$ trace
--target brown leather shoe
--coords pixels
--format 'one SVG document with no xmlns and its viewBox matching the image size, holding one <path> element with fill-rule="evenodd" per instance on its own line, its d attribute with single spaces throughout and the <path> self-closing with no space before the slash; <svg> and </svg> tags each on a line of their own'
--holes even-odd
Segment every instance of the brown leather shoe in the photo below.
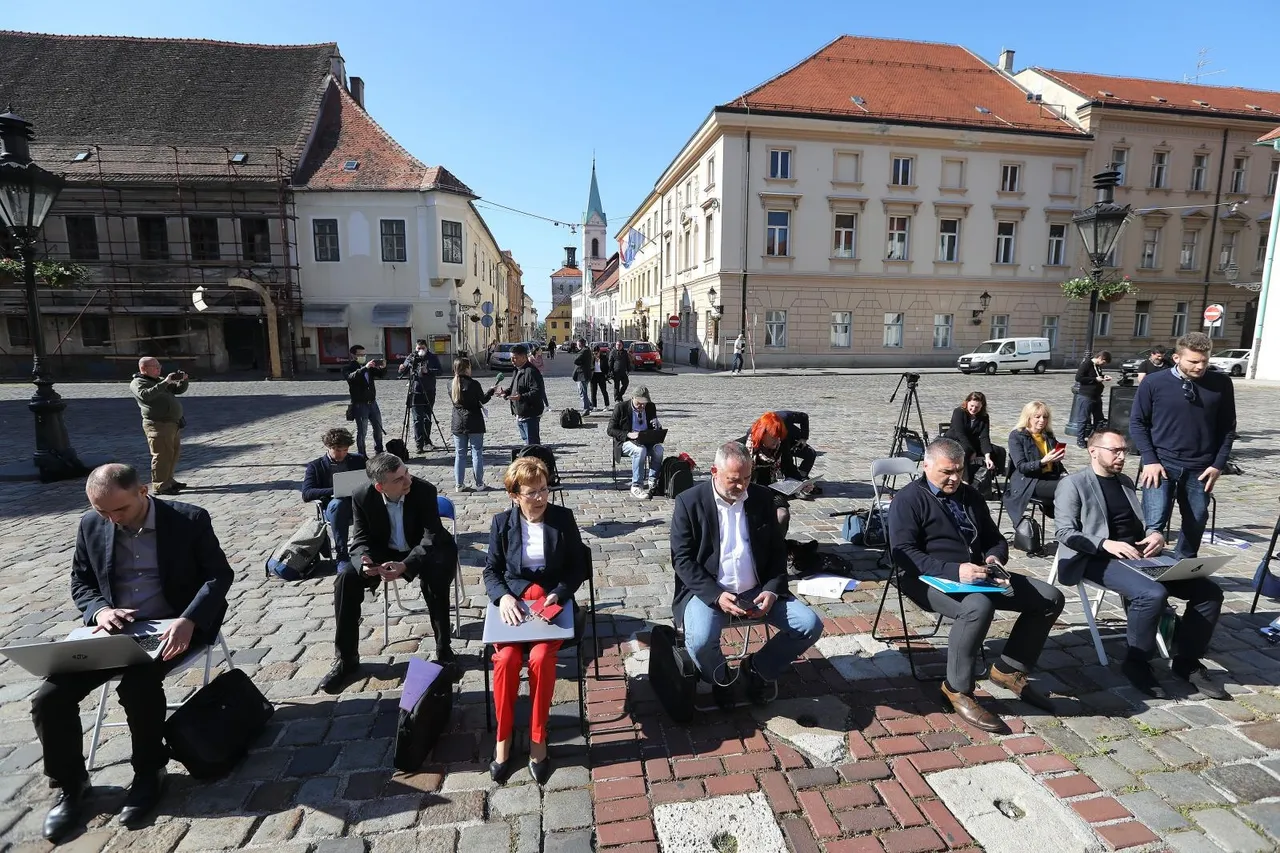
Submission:
<svg viewBox="0 0 1280 853">
<path fill-rule="evenodd" d="M 989 670 L 988 676 L 991 681 L 999 686 L 1012 692 L 1021 700 L 1039 709 L 1052 713 L 1055 709 L 1050 699 L 1031 685 L 1026 674 L 1019 671 L 1005 673 L 993 664 Z"/>
<path fill-rule="evenodd" d="M 956 714 L 964 720 L 979 729 L 990 732 L 999 732 L 1004 730 L 1004 725 L 999 718 L 981 706 L 972 695 L 953 692 L 944 681 L 941 685 L 941 691 L 943 696 L 951 705 Z"/>
</svg>

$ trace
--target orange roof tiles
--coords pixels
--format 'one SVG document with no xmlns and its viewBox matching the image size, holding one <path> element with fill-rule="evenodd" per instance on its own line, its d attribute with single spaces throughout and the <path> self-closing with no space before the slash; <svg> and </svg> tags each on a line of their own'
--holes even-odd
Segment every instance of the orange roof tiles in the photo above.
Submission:
<svg viewBox="0 0 1280 853">
<path fill-rule="evenodd" d="M 583 274 L 581 269 L 566 266 L 551 275 L 552 278 L 563 277 L 576 277 L 581 278 Z"/>
<path fill-rule="evenodd" d="M 1271 142 L 1276 140 L 1280 140 L 1280 127 L 1278 127 L 1256 140 L 1259 142 Z"/>
<path fill-rule="evenodd" d="M 1027 93 L 1018 85 L 962 46 L 902 40 L 841 36 L 802 62 L 717 109 L 728 111 L 787 113 L 855 120 L 972 127 L 987 130 L 1032 132 L 1082 137 L 1083 131 L 1057 117 L 1053 108 L 1027 102 Z"/>
<path fill-rule="evenodd" d="M 1190 112 L 1269 118 L 1280 116 L 1280 93 L 1232 87 L 1111 76 L 1035 68 L 1038 72 L 1059 82 L 1083 96 L 1097 102 L 1159 111 Z"/>
<path fill-rule="evenodd" d="M 591 296 L 600 296 L 612 290 L 616 290 L 620 288 L 619 271 L 619 253 L 614 253 L 607 262 L 599 277 L 593 280 Z"/>
</svg>

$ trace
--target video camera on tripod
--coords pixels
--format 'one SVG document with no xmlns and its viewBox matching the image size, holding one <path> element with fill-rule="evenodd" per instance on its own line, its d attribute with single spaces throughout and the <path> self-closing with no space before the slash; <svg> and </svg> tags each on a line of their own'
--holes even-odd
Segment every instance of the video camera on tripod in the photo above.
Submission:
<svg viewBox="0 0 1280 853">
<path fill-rule="evenodd" d="M 918 384 L 922 374 L 907 371 L 901 374 L 899 382 L 889 399 L 889 403 L 893 402 L 905 382 L 906 391 L 895 427 L 888 457 L 906 457 L 918 462 L 923 460 L 925 447 L 930 443 L 918 397 Z M 919 423 L 919 433 L 910 428 L 911 411 L 913 407 Z"/>
</svg>

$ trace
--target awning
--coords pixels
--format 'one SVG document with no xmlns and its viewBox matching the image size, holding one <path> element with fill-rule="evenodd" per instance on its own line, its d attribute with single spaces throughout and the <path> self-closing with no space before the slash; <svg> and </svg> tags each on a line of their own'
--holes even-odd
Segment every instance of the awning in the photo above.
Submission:
<svg viewBox="0 0 1280 853">
<path fill-rule="evenodd" d="M 302 317 L 304 326 L 317 327 L 335 327 L 344 328 L 348 326 L 347 315 L 347 306 L 334 304 L 303 305 Z"/>
<path fill-rule="evenodd" d="M 411 323 L 412 305 L 407 303 L 385 303 L 374 305 L 372 313 L 372 325 L 383 327 L 409 327 Z"/>
</svg>

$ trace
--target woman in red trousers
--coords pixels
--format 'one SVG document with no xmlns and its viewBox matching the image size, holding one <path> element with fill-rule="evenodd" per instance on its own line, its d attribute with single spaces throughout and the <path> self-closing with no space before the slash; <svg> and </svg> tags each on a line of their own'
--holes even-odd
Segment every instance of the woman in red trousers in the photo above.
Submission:
<svg viewBox="0 0 1280 853">
<path fill-rule="evenodd" d="M 515 505 L 493 517 L 484 580 L 489 599 L 499 607 L 503 621 L 517 626 L 524 618 L 521 602 L 567 603 L 585 578 L 585 562 L 581 537 L 572 511 L 549 503 L 548 472 L 542 460 L 523 456 L 510 464 L 503 482 Z M 527 650 L 532 707 L 529 770 L 539 785 L 546 782 L 551 769 L 547 751 L 547 724 L 554 687 L 556 659 L 562 641 L 495 644 L 493 694 L 497 724 L 495 755 L 490 770 L 494 781 L 503 782 L 510 776 L 514 714 L 522 660 Z"/>
</svg>

